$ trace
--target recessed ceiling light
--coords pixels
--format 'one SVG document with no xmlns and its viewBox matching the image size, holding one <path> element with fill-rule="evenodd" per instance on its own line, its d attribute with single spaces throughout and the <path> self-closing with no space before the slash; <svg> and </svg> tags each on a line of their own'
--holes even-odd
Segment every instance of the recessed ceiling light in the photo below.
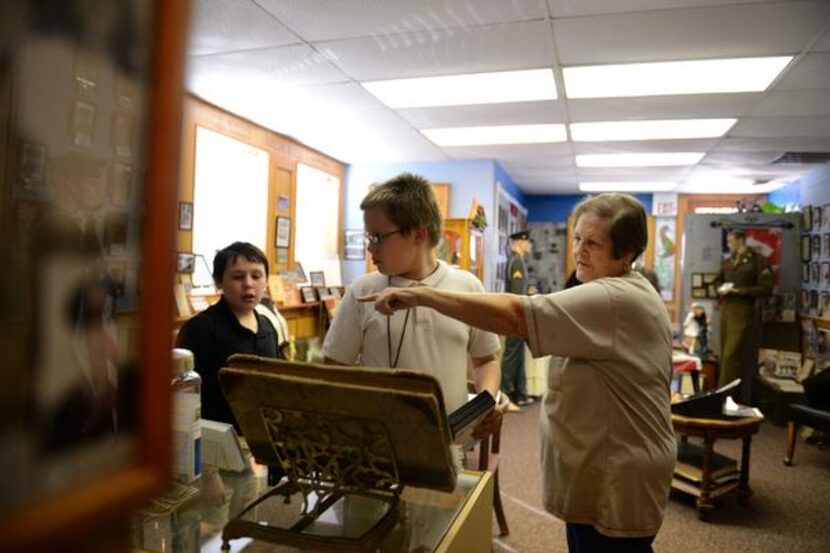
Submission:
<svg viewBox="0 0 830 553">
<path fill-rule="evenodd" d="M 553 100 L 558 97 L 552 69 L 533 69 L 529 70 L 454 75 L 362 82 L 362 86 L 390 108 L 405 108 L 464 105 Z"/>
<path fill-rule="evenodd" d="M 420 131 L 437 146 L 465 146 L 488 145 L 523 144 L 564 142 L 567 138 L 564 124 L 539 124 L 537 125 L 510 125 L 424 129 Z"/>
<path fill-rule="evenodd" d="M 723 118 L 721 119 L 694 119 L 604 122 L 573 123 L 569 125 L 573 141 L 619 141 L 667 139 L 707 138 L 719 137 L 725 134 L 738 120 L 734 118 Z"/>
<path fill-rule="evenodd" d="M 764 91 L 792 60 L 792 56 L 773 57 L 682 61 L 574 67 L 563 68 L 566 95 L 570 98 L 591 98 L 716 93 L 753 92 Z"/>
<path fill-rule="evenodd" d="M 613 154 L 594 154 L 576 155 L 576 165 L 580 167 L 638 167 L 661 166 L 680 166 L 693 165 L 699 162 L 706 153 L 700 152 L 669 152 L 665 153 L 635 153 Z"/>
<path fill-rule="evenodd" d="M 674 190 L 677 184 L 674 182 L 579 182 L 579 189 L 584 192 L 664 192 Z"/>
</svg>

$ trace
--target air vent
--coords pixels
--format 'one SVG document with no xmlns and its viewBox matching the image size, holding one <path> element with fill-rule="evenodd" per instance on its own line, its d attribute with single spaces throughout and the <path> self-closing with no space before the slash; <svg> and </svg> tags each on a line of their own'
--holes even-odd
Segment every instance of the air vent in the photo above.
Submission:
<svg viewBox="0 0 830 553">
<path fill-rule="evenodd" d="M 773 160 L 772 164 L 821 164 L 830 162 L 830 153 L 826 152 L 785 152 Z"/>
</svg>

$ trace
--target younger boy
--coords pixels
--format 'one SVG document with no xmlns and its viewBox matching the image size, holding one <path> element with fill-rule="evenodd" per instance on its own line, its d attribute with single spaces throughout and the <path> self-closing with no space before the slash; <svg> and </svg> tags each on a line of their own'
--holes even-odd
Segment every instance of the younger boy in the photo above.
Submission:
<svg viewBox="0 0 830 553">
<path fill-rule="evenodd" d="M 481 292 L 484 288 L 473 274 L 449 266 L 436 258 L 435 249 L 441 237 L 442 221 L 436 197 L 429 183 L 422 177 L 404 173 L 371 190 L 361 203 L 369 252 L 378 271 L 361 277 L 349 286 L 325 339 L 323 353 L 328 363 L 399 368 L 432 374 L 441 384 L 447 411 L 450 412 L 467 402 L 466 369 L 471 358 L 477 390 L 487 390 L 497 398 L 500 382 L 500 370 L 496 357 L 500 344 L 495 335 L 456 321 L 433 310 L 415 308 L 388 316 L 376 312 L 373 303 L 360 303 L 358 299 L 390 287 L 427 286 L 458 291 Z"/>
<path fill-rule="evenodd" d="M 256 310 L 265 292 L 268 275 L 268 262 L 264 253 L 255 246 L 246 242 L 235 242 L 218 252 L 214 258 L 212 275 L 217 288 L 223 292 L 218 302 L 189 320 L 184 324 L 178 336 L 177 345 L 193 352 L 196 370 L 202 378 L 201 409 L 203 418 L 233 424 L 237 431 L 242 432 L 221 390 L 218 379 L 218 372 L 232 354 L 243 353 L 276 358 L 280 357 L 278 336 L 272 323 Z"/>
</svg>

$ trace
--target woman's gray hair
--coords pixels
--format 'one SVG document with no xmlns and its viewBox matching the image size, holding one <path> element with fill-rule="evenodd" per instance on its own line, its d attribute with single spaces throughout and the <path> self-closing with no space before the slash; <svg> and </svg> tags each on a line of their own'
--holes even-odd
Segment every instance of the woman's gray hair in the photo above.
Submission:
<svg viewBox="0 0 830 553">
<path fill-rule="evenodd" d="M 609 232 L 612 243 L 612 254 L 615 259 L 619 259 L 628 253 L 632 253 L 631 261 L 636 260 L 645 249 L 648 241 L 647 218 L 645 210 L 641 203 L 631 195 L 616 193 L 606 193 L 586 198 L 575 207 L 573 213 L 575 223 L 584 213 L 591 213 L 609 221 Z"/>
</svg>

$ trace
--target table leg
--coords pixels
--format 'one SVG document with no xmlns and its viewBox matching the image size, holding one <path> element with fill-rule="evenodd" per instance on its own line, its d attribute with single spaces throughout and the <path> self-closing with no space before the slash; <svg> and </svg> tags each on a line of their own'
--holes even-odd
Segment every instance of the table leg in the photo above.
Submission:
<svg viewBox="0 0 830 553">
<path fill-rule="evenodd" d="M 749 479 L 750 461 L 751 436 L 747 435 L 742 438 L 742 454 L 740 472 L 740 480 L 738 490 L 738 502 L 742 505 L 746 505 L 751 497 L 752 493 L 748 483 Z"/>
<path fill-rule="evenodd" d="M 710 498 L 712 484 L 711 471 L 711 463 L 713 455 L 713 447 L 715 439 L 708 435 L 704 437 L 704 449 L 701 470 L 701 482 L 700 495 L 697 499 L 696 504 L 699 519 L 705 519 L 714 506 Z"/>
</svg>

